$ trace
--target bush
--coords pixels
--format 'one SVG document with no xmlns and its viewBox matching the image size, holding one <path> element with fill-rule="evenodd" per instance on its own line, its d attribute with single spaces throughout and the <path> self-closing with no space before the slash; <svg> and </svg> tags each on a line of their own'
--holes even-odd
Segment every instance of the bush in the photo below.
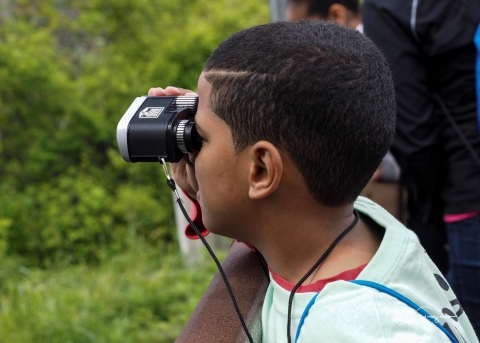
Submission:
<svg viewBox="0 0 480 343">
<path fill-rule="evenodd" d="M 199 265 L 196 270 L 187 270 L 183 268 L 179 254 L 163 249 L 160 259 L 158 249 L 138 241 L 132 241 L 129 251 L 104 261 L 101 266 L 92 268 L 83 264 L 60 269 L 46 270 L 25 267 L 18 261 L 7 259 L 0 269 L 0 342 L 59 343 L 71 342 L 80 343 L 121 343 L 165 343 L 174 341 L 210 280 L 215 270 L 214 264 Z"/>
<path fill-rule="evenodd" d="M 153 244 L 172 241 L 174 237 L 171 193 L 164 183 L 161 167 L 154 164 L 127 164 L 121 159 L 116 145 L 115 134 L 118 121 L 135 97 L 146 93 L 151 86 L 172 85 L 195 89 L 196 81 L 204 63 L 216 45 L 229 34 L 251 25 L 267 21 L 267 5 L 256 1 L 226 0 L 215 1 L 197 0 L 151 0 L 33 1 L 4 1 L 0 18 L 0 155 L 0 254 L 23 257 L 28 266 L 45 266 L 63 263 L 95 262 L 126 248 L 129 236 L 138 235 Z"/>
</svg>

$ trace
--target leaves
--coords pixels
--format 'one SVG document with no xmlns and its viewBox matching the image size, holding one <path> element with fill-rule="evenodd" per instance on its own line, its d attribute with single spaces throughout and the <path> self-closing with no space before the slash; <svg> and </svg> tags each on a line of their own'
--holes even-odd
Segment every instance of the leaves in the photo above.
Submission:
<svg viewBox="0 0 480 343">
<path fill-rule="evenodd" d="M 172 85 L 194 89 L 203 65 L 215 47 L 231 33 L 268 20 L 268 4 L 255 1 L 227 0 L 212 1 L 200 0 L 91 0 L 23 1 L 4 1 L 0 21 L 0 253 L 22 256 L 28 264 L 44 266 L 61 263 L 93 262 L 126 248 L 131 237 L 141 237 L 152 244 L 162 241 L 169 242 L 174 239 L 172 204 L 170 190 L 165 186 L 161 168 L 154 164 L 127 164 L 121 159 L 115 139 L 117 123 L 135 97 L 146 94 L 150 87 Z"/>
<path fill-rule="evenodd" d="M 53 343 L 76 342 L 80 343 L 97 342 L 113 343 L 118 342 L 152 342 L 165 343 L 174 341 L 216 269 L 213 263 L 190 270 L 183 268 L 179 254 L 163 247 L 159 259 L 159 249 L 138 241 L 127 252 L 107 259 L 100 265 L 94 268 L 80 264 L 59 269 L 45 270 L 34 268 L 27 268 L 13 258 L 2 264 L 0 271 L 0 336 L 2 342 L 46 342 Z"/>
</svg>

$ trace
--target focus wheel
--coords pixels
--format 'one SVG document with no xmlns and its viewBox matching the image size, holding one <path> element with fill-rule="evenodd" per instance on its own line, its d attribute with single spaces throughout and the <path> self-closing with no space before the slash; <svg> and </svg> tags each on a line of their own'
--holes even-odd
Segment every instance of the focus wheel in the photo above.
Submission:
<svg viewBox="0 0 480 343">
<path fill-rule="evenodd" d="M 176 139 L 177 145 L 180 151 L 185 154 L 189 152 L 186 147 L 184 133 L 185 135 L 185 130 L 186 124 L 190 121 L 188 120 L 180 120 L 178 125 L 177 126 L 176 135 Z"/>
</svg>

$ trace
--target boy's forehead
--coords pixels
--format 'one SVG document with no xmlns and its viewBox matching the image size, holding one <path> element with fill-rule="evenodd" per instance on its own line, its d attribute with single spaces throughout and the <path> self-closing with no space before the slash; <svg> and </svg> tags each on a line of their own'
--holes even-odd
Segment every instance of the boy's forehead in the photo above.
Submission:
<svg viewBox="0 0 480 343">
<path fill-rule="evenodd" d="M 197 91 L 199 99 L 199 109 L 211 111 L 210 96 L 211 91 L 212 87 L 211 83 L 207 81 L 205 77 L 205 73 L 203 70 L 199 77 L 197 87 L 198 91 Z M 197 114 L 198 116 L 198 111 Z"/>
<path fill-rule="evenodd" d="M 200 101 L 205 102 L 209 102 L 210 93 L 212 85 L 206 80 L 204 71 L 203 70 L 199 77 L 197 86 L 199 98 Z"/>
</svg>

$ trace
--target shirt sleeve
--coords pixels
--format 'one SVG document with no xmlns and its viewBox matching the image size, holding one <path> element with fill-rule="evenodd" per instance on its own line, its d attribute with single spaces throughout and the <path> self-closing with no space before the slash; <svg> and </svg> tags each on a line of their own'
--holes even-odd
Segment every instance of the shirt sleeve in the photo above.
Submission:
<svg viewBox="0 0 480 343">
<path fill-rule="evenodd" d="M 402 1 L 366 0 L 362 9 L 364 21 L 365 33 L 383 52 L 391 68 L 395 85 L 397 105 L 397 134 L 394 145 L 394 150 L 400 151 L 403 156 L 411 156 L 423 150 L 424 147 L 429 146 L 435 141 L 436 131 L 436 119 L 433 113 L 435 105 L 431 95 L 431 90 L 428 83 L 428 71 L 423 54 L 419 47 L 418 36 L 415 25 L 416 13 L 414 6 L 417 2 L 410 0 Z"/>
<path fill-rule="evenodd" d="M 402 172 L 402 180 L 406 184 L 413 199 L 423 206 L 422 213 L 431 214 L 437 211 L 435 199 L 440 198 L 440 190 L 438 173 L 442 164 L 441 146 L 438 144 L 441 127 L 429 83 L 429 71 L 417 28 L 416 24 L 417 16 L 415 5 L 419 1 L 409 0 L 402 1 L 382 0 L 366 0 L 362 9 L 365 31 L 366 35 L 378 46 L 385 56 L 390 66 L 395 86 L 397 109 L 397 117 L 396 134 L 391 150 Z"/>
</svg>

